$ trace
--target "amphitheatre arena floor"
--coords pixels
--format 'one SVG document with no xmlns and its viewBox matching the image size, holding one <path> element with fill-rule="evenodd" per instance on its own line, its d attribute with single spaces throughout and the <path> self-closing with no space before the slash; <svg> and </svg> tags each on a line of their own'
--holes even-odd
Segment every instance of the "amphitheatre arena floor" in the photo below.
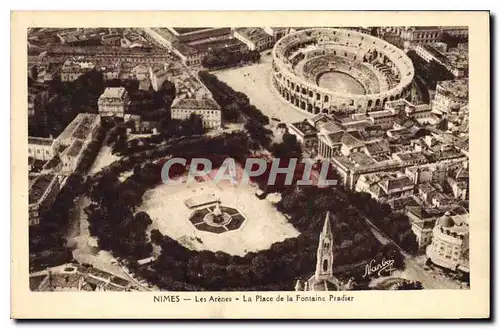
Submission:
<svg viewBox="0 0 500 329">
<path fill-rule="evenodd" d="M 312 116 L 311 114 L 302 111 L 288 104 L 283 100 L 279 96 L 273 89 L 271 82 L 272 56 L 266 53 L 262 54 L 260 63 L 241 67 L 222 70 L 211 72 L 215 75 L 222 81 L 226 83 L 235 90 L 244 93 L 249 97 L 251 104 L 255 105 L 260 110 L 271 119 L 275 117 L 286 123 L 291 123 L 301 121 L 307 117 Z"/>
<path fill-rule="evenodd" d="M 267 199 L 261 200 L 254 195 L 256 188 L 251 186 L 233 186 L 227 181 L 221 181 L 217 185 L 207 177 L 204 182 L 196 182 L 189 185 L 185 183 L 178 185 L 172 185 L 162 184 L 153 189 L 146 192 L 143 199 L 143 203 L 137 211 L 146 211 L 150 216 L 153 222 L 149 230 L 156 229 L 176 240 L 186 247 L 195 250 L 223 251 L 229 254 L 242 256 L 249 252 L 268 249 L 275 242 L 282 241 L 287 238 L 299 236 L 299 232 L 289 223 L 283 215 L 275 209 L 271 194 Z M 194 197 L 201 197 L 207 195 L 213 195 L 221 200 L 221 206 L 228 206 L 237 208 L 247 219 L 238 230 L 225 232 L 220 234 L 197 230 L 188 218 L 192 211 L 184 204 L 185 200 Z"/>
<path fill-rule="evenodd" d="M 341 72 L 326 72 L 320 76 L 318 83 L 320 87 L 321 87 L 343 93 L 352 94 L 357 94 L 362 95 L 366 93 L 362 85 L 355 79 L 349 75 Z"/>
</svg>

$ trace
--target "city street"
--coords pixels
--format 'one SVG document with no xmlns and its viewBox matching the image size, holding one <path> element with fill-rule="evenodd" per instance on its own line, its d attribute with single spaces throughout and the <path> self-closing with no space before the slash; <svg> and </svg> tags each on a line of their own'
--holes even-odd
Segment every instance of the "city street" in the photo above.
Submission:
<svg viewBox="0 0 500 329">
<path fill-rule="evenodd" d="M 90 199 L 85 196 L 81 196 L 75 200 L 73 209 L 69 210 L 71 219 L 70 228 L 66 235 L 67 242 L 67 246 L 73 249 L 73 257 L 79 264 L 89 264 L 96 268 L 110 273 L 121 278 L 134 282 L 138 286 L 141 291 L 147 291 L 151 290 L 135 280 L 129 273 L 125 271 L 119 263 L 109 252 L 99 249 L 95 238 L 90 235 L 89 230 L 89 224 L 84 210 L 90 203 Z"/>
<path fill-rule="evenodd" d="M 405 251 L 389 237 L 375 226 L 366 216 L 365 219 L 375 237 L 384 245 L 389 243 L 395 246 L 405 258 L 405 268 L 401 273 L 401 277 L 413 281 L 420 281 L 425 289 L 460 289 L 461 286 L 455 283 L 442 275 L 435 273 L 430 268 L 427 272 L 423 266 L 425 262 L 425 257 L 412 256 Z"/>
</svg>

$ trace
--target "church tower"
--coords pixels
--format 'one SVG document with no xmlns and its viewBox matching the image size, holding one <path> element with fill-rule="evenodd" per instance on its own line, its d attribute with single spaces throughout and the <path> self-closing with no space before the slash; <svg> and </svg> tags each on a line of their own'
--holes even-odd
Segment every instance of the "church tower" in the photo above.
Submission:
<svg viewBox="0 0 500 329">
<path fill-rule="evenodd" d="M 323 229 L 320 235 L 318 248 L 317 253 L 317 262 L 315 276 L 315 280 L 324 280 L 333 277 L 333 238 L 329 216 L 329 212 L 327 212 Z"/>
</svg>

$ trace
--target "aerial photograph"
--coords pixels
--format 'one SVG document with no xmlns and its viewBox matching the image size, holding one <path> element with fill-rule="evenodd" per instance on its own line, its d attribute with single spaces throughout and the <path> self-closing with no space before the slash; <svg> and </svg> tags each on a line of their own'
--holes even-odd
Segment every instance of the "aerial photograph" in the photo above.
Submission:
<svg viewBox="0 0 500 329">
<path fill-rule="evenodd" d="M 29 283 L 31 292 L 68 291 L 99 292 L 108 291 L 304 291 L 469 289 L 469 31 L 467 26 L 199 27 L 50 28 L 34 26 L 28 29 L 27 48 L 28 123 Z"/>
</svg>

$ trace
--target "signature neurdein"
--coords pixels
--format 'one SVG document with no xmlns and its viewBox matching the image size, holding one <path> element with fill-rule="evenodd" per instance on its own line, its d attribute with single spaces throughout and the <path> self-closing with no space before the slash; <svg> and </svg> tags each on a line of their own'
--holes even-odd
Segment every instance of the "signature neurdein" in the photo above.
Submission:
<svg viewBox="0 0 500 329">
<path fill-rule="evenodd" d="M 383 271 L 389 272 L 393 271 L 394 260 L 387 260 L 384 258 L 382 258 L 381 262 L 377 264 L 375 264 L 375 259 L 373 259 L 368 263 L 367 263 L 365 267 L 365 271 L 363 275 L 363 277 L 365 277 L 369 276 L 374 273 L 378 273 L 378 275 L 381 275 Z"/>
</svg>

